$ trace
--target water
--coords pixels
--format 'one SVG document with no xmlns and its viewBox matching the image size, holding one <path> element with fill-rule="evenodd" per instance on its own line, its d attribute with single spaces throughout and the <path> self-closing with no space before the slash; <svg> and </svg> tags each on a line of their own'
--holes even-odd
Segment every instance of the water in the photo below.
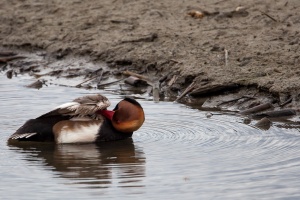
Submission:
<svg viewBox="0 0 300 200">
<path fill-rule="evenodd" d="M 99 146 L 93 144 L 83 145 L 57 145 L 49 144 L 39 145 L 27 144 L 20 146 L 8 146 L 5 141 L 12 133 L 28 119 L 39 116 L 56 106 L 88 93 L 100 92 L 110 99 L 113 107 L 123 97 L 109 91 L 87 90 L 50 85 L 39 90 L 23 87 L 33 81 L 27 75 L 7 80 L 2 73 L 0 80 L 0 128 L 1 132 L 0 137 L 0 199 L 90 199 L 94 198 L 113 199 L 246 199 L 300 199 L 300 134 L 299 129 L 278 128 L 275 123 L 268 131 L 263 131 L 242 123 L 243 119 L 235 116 L 225 115 L 214 115 L 210 118 L 206 118 L 205 112 L 189 108 L 183 105 L 167 102 L 154 103 L 146 100 L 139 100 L 145 110 L 146 120 L 142 128 L 134 133 L 132 140 L 109 142 Z"/>
</svg>

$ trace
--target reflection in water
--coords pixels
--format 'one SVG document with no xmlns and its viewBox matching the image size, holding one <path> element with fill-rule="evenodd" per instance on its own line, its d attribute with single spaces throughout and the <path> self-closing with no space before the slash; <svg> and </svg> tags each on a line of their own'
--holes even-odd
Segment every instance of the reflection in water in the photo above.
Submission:
<svg viewBox="0 0 300 200">
<path fill-rule="evenodd" d="M 48 169 L 57 172 L 58 176 L 61 177 L 71 179 L 73 184 L 81 184 L 85 187 L 92 188 L 107 188 L 116 182 L 118 187 L 143 187 L 141 182 L 143 177 L 145 177 L 145 159 L 144 154 L 140 149 L 135 147 L 131 138 L 120 141 L 104 142 L 99 145 L 92 144 L 76 145 L 57 145 L 50 143 L 19 143 L 9 144 L 10 147 L 18 152 L 26 154 L 26 161 L 36 163 L 36 161 L 42 162 L 43 165 Z"/>
</svg>

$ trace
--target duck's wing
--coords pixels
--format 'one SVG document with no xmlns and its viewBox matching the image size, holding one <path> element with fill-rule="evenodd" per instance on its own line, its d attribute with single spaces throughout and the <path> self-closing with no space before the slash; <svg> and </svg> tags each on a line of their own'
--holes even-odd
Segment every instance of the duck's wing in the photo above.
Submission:
<svg viewBox="0 0 300 200">
<path fill-rule="evenodd" d="M 109 101 L 106 97 L 99 94 L 95 94 L 97 95 L 89 95 L 81 97 L 75 99 L 71 102 L 63 104 L 57 107 L 53 110 L 37 118 L 37 119 L 44 118 L 52 116 L 60 115 L 65 116 L 79 116 L 94 115 L 96 111 L 103 110 L 110 106 L 110 102 Z"/>
</svg>

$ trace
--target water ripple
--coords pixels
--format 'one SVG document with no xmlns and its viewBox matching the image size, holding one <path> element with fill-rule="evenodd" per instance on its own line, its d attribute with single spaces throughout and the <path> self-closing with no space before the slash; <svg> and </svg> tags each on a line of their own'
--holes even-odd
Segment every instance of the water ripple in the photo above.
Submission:
<svg viewBox="0 0 300 200">
<path fill-rule="evenodd" d="M 25 77 L 16 87 L 12 87 L 8 81 L 2 80 L 1 95 L 1 129 L 3 133 L 0 137 L 2 141 L 0 157 L 3 162 L 0 168 L 2 173 L 0 187 L 9 192 L 11 197 L 15 197 L 13 189 L 16 184 L 23 185 L 18 189 L 23 193 L 33 188 L 37 190 L 43 190 L 45 185 L 67 198 L 68 194 L 62 191 L 75 191 L 79 188 L 85 192 L 78 195 L 78 199 L 100 194 L 104 197 L 129 197 L 136 194 L 144 195 L 146 199 L 192 199 L 197 196 L 206 199 L 256 199 L 277 197 L 282 198 L 296 197 L 300 185 L 300 136 L 299 130 L 280 128 L 273 126 L 267 131 L 260 130 L 250 125 L 243 124 L 241 118 L 220 113 L 216 113 L 211 118 L 207 118 L 205 113 L 176 103 L 166 102 L 155 103 L 144 100 L 139 100 L 145 110 L 146 120 L 142 128 L 134 133 L 132 141 L 126 142 L 121 145 L 110 144 L 98 147 L 94 145 L 78 146 L 7 147 L 5 141 L 8 136 L 29 117 L 37 116 L 65 101 L 86 93 L 94 93 L 99 91 L 89 91 L 51 86 L 38 90 L 25 90 L 21 86 L 27 83 Z M 122 97 L 106 91 L 102 91 L 115 105 Z M 33 170 L 37 175 L 28 187 L 25 183 L 32 179 Z"/>
</svg>

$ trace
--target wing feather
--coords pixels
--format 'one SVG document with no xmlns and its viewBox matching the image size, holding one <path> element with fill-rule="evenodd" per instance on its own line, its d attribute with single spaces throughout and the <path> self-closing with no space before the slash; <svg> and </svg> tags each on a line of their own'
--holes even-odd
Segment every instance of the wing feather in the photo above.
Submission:
<svg viewBox="0 0 300 200">
<path fill-rule="evenodd" d="M 99 110 L 103 110 L 110 106 L 110 102 L 109 101 L 106 97 L 99 94 L 95 94 L 97 95 L 89 95 L 77 98 L 72 101 L 74 102 L 65 103 L 57 107 L 53 110 L 37 118 L 41 118 L 58 115 L 69 116 L 83 116 L 96 114 L 94 113 Z"/>
<path fill-rule="evenodd" d="M 18 134 L 20 133 L 16 133 L 12 135 L 8 138 L 11 139 L 16 139 L 14 140 L 19 139 L 21 139 L 26 138 L 26 139 L 31 137 L 37 134 L 38 133 L 26 133 Z"/>
</svg>

